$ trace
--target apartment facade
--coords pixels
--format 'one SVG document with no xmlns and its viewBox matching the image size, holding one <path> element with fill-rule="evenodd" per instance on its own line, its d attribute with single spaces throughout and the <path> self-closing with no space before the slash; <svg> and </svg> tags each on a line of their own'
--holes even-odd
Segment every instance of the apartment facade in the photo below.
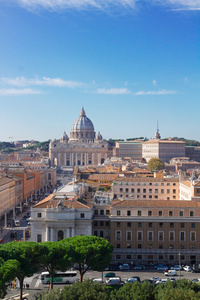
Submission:
<svg viewBox="0 0 200 300">
<path fill-rule="evenodd" d="M 180 258 L 182 264 L 191 263 L 200 263 L 200 203 L 195 201 L 151 201 L 126 200 L 119 201 L 109 207 L 105 207 L 103 213 L 103 208 L 94 208 L 94 212 L 98 210 L 98 214 L 94 213 L 93 228 L 93 234 L 102 237 L 107 238 L 115 248 L 113 252 L 113 263 L 145 264 L 158 263 L 169 264 L 178 263 Z"/>
<path fill-rule="evenodd" d="M 156 178 L 140 177 L 142 178 L 134 177 L 127 177 L 125 178 L 119 178 L 113 182 L 112 190 L 113 192 L 113 199 L 121 199 L 154 200 L 179 200 L 179 178 Z"/>
<path fill-rule="evenodd" d="M 120 142 L 116 142 L 116 152 L 119 157 L 129 157 L 136 160 L 141 160 L 142 156 L 142 141 L 137 141 L 139 142 L 133 141 L 118 141 Z"/>
<path fill-rule="evenodd" d="M 1 216 L 9 210 L 10 210 L 15 207 L 16 203 L 15 188 L 15 179 L 6 177 L 2 177 L 1 179 L 0 177 L 0 216 Z"/>
</svg>

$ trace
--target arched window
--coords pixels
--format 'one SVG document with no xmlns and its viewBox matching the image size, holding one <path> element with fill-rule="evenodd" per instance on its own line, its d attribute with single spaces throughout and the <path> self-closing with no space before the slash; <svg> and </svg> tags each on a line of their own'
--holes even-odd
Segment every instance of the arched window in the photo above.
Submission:
<svg viewBox="0 0 200 300">
<path fill-rule="evenodd" d="M 61 230 L 59 230 L 57 236 L 57 241 L 59 241 L 63 239 L 64 237 L 64 232 Z"/>
</svg>

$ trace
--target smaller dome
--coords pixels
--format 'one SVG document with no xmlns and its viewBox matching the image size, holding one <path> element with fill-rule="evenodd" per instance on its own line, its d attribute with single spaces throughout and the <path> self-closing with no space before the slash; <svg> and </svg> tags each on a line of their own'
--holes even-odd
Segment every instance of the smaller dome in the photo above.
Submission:
<svg viewBox="0 0 200 300">
<path fill-rule="evenodd" d="M 60 141 L 63 142 L 68 141 L 68 139 L 69 139 L 67 134 L 66 133 L 65 131 L 62 136 Z"/>
<path fill-rule="evenodd" d="M 96 138 L 96 140 L 102 140 L 103 138 L 101 134 L 99 133 L 101 132 L 98 132 Z"/>
</svg>

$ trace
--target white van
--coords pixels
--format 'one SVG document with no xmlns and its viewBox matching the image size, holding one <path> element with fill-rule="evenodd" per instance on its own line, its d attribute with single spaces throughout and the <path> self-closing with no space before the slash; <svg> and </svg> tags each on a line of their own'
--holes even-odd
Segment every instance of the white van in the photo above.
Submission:
<svg viewBox="0 0 200 300">
<path fill-rule="evenodd" d="M 121 282 L 121 278 L 119 277 L 111 277 L 113 278 L 108 278 L 110 279 L 106 280 L 106 285 L 119 285 Z"/>
<path fill-rule="evenodd" d="M 176 276 L 177 274 L 176 270 L 168 270 L 168 272 L 165 272 L 164 275 L 167 276 Z"/>
</svg>

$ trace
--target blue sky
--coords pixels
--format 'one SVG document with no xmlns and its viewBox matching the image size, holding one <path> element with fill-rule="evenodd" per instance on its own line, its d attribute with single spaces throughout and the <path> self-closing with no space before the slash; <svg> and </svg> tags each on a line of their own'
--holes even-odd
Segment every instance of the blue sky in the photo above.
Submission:
<svg viewBox="0 0 200 300">
<path fill-rule="evenodd" d="M 45 140 L 59 138 L 65 130 L 69 134 L 73 122 L 78 116 L 83 105 L 87 115 L 93 121 L 96 132 L 100 131 L 104 138 L 125 138 L 144 136 L 149 138 L 154 136 L 158 119 L 161 136 L 166 137 L 176 136 L 199 140 L 200 82 L 200 0 L 70 0 L 0 0 L 0 88 L 1 126 L 0 141 L 10 141 L 9 137 L 13 135 L 13 140 L 28 139 Z"/>
</svg>

